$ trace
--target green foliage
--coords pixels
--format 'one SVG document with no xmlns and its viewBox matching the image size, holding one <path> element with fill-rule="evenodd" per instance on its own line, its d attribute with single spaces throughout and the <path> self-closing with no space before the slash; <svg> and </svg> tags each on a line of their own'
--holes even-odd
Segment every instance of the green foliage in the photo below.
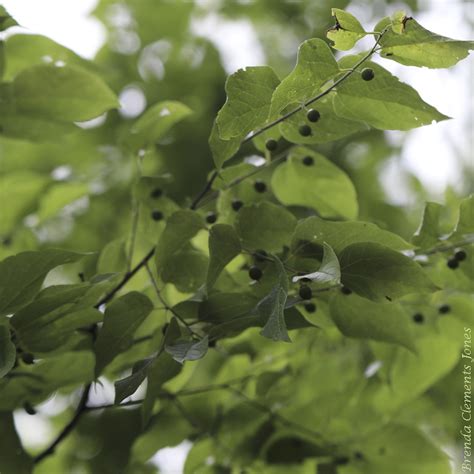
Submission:
<svg viewBox="0 0 474 474">
<path fill-rule="evenodd" d="M 447 192 L 443 203 L 424 202 L 428 194 L 416 180 L 410 180 L 413 206 L 395 206 L 387 197 L 378 175 L 400 150 L 383 131 L 409 130 L 449 118 L 422 100 L 419 93 L 372 60 L 376 54 L 409 66 L 449 68 L 467 56 L 473 42 L 452 40 L 430 32 L 402 12 L 395 12 L 369 31 L 339 1 L 331 11 L 336 24 L 326 33 L 335 50 L 350 51 L 360 39 L 373 37 L 371 50 L 339 57 L 322 38 L 331 17 L 327 2 L 225 2 L 210 8 L 206 2 L 130 0 L 120 3 L 100 0 L 94 14 L 107 27 L 107 42 L 91 62 L 46 37 L 7 32 L 0 45 L 0 200 L 0 473 L 156 473 L 155 452 L 190 440 L 192 445 L 184 467 L 184 473 L 406 474 L 451 474 L 444 446 L 461 449 L 459 403 L 462 398 L 465 340 L 470 340 L 474 311 L 474 197 L 461 189 Z M 213 45 L 196 34 L 201 20 L 211 13 L 217 18 L 246 19 L 256 32 L 270 66 L 254 66 L 232 73 L 226 82 L 220 57 Z M 46 437 L 35 447 L 22 435 L 20 409 L 48 420 L 57 438 Z M 146 100 L 146 110 L 133 120 L 120 111 L 117 97 L 130 85 L 140 88 Z M 0 31 L 17 24 L 0 6 Z M 296 53 L 296 39 L 301 43 L 293 70 L 289 58 Z M 114 395 L 101 387 L 114 383 Z M 53 412 L 40 405 L 49 399 Z"/>
</svg>

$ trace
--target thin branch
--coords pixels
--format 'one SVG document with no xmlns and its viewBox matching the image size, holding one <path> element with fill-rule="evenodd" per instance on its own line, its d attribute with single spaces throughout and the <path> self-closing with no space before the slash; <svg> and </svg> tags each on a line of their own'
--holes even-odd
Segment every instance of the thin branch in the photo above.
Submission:
<svg viewBox="0 0 474 474">
<path fill-rule="evenodd" d="M 420 252 L 416 254 L 416 256 L 425 255 L 430 255 L 442 252 L 444 252 L 452 250 L 458 247 L 460 247 L 474 243 L 474 236 L 461 241 L 460 241 L 456 243 L 434 247 L 433 248 L 426 251 L 420 251 Z"/>
<path fill-rule="evenodd" d="M 172 307 L 168 305 L 161 294 L 161 290 L 160 290 L 148 264 L 146 262 L 145 267 L 147 272 L 150 280 L 157 296 L 160 301 L 163 305 L 165 309 L 169 311 L 185 326 L 190 333 L 200 338 L 201 338 L 197 333 L 192 330 L 189 323 L 176 312 Z"/>
<path fill-rule="evenodd" d="M 328 94 L 342 82 L 352 75 L 356 69 L 374 54 L 381 39 L 387 30 L 387 27 L 379 35 L 374 45 L 368 53 L 355 64 L 351 70 L 345 73 L 342 77 L 337 80 L 329 87 L 314 97 L 306 101 L 301 105 L 266 125 L 260 129 L 249 135 L 242 141 L 242 144 L 247 142 L 271 128 L 287 119 Z"/>
<path fill-rule="evenodd" d="M 207 181 L 204 187 L 201 192 L 197 195 L 190 206 L 190 210 L 195 210 L 201 201 L 211 188 L 213 183 L 217 177 L 218 175 L 218 171 L 214 170 L 210 177 Z"/>
<path fill-rule="evenodd" d="M 91 388 L 91 382 L 85 386 L 84 390 L 73 417 L 65 427 L 61 431 L 49 447 L 44 450 L 33 459 L 33 463 L 36 464 L 40 462 L 47 457 L 53 454 L 57 446 L 61 443 L 63 439 L 67 437 L 70 432 L 74 429 L 85 410 L 86 412 L 86 407 L 88 400 L 89 395 Z"/>
<path fill-rule="evenodd" d="M 155 247 L 153 247 L 142 259 L 134 268 L 125 274 L 120 282 L 108 293 L 95 305 L 95 308 L 98 308 L 112 299 L 118 291 L 120 291 L 126 284 L 140 269 L 144 267 L 153 256 L 155 252 Z"/>
</svg>

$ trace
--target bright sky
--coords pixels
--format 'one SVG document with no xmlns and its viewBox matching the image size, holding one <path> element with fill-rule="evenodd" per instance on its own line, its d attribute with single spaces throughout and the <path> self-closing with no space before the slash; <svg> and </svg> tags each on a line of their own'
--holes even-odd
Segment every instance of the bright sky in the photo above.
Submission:
<svg viewBox="0 0 474 474">
<path fill-rule="evenodd" d="M 383 64 L 403 80 L 418 89 L 425 100 L 453 119 L 434 126 L 428 126 L 404 134 L 390 132 L 392 139 L 399 140 L 403 135 L 407 140 L 401 157 L 394 157 L 384 173 L 384 181 L 394 202 L 404 203 L 406 199 L 399 178 L 400 166 L 410 170 L 434 193 L 441 193 L 448 183 L 454 186 L 460 181 L 458 158 L 473 164 L 472 148 L 472 60 L 466 60 L 451 70 L 433 70 L 403 67 L 386 59 Z M 98 0 L 0 0 L 18 22 L 32 32 L 43 34 L 70 48 L 82 56 L 92 58 L 105 40 L 106 30 L 99 21 L 88 15 Z M 240 67 L 265 63 L 264 53 L 257 41 L 257 37 L 250 23 L 243 20 L 234 23 L 212 15 L 199 26 L 220 50 L 224 64 L 229 73 Z M 427 28 L 440 34 L 458 39 L 469 39 L 472 33 L 468 23 L 468 8 L 472 16 L 474 5 L 453 0 L 447 1 L 425 0 L 427 12 L 416 16 L 417 20 Z M 21 433 L 29 443 L 36 443 L 51 431 L 44 416 L 30 417 L 19 412 L 15 419 Z M 173 450 L 161 450 L 154 459 L 165 474 L 180 473 L 189 444 Z M 364 22 L 367 10 L 354 8 L 350 10 Z M 456 157 L 454 149 L 460 150 L 462 157 Z"/>
</svg>

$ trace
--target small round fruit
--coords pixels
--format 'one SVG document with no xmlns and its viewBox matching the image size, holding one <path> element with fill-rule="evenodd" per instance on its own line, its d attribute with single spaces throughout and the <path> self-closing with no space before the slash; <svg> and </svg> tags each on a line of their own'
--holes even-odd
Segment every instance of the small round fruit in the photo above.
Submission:
<svg viewBox="0 0 474 474">
<path fill-rule="evenodd" d="M 259 262 L 263 262 L 267 260 L 268 254 L 265 250 L 261 249 L 259 249 L 255 251 L 254 256 L 255 260 Z"/>
<path fill-rule="evenodd" d="M 417 313 L 413 315 L 413 321 L 418 324 L 420 324 L 424 322 L 424 318 L 423 314 L 419 313 Z"/>
<path fill-rule="evenodd" d="M 260 268 L 256 266 L 252 266 L 249 270 L 248 274 L 251 279 L 256 281 L 260 280 L 263 274 L 261 269 Z"/>
<path fill-rule="evenodd" d="M 277 149 L 278 145 L 277 141 L 273 139 L 269 139 L 265 142 L 265 146 L 268 151 L 274 151 Z"/>
<path fill-rule="evenodd" d="M 364 68 L 361 72 L 361 76 L 363 80 L 367 81 L 371 81 L 374 77 L 374 72 L 372 69 L 368 68 Z"/>
<path fill-rule="evenodd" d="M 305 166 L 312 166 L 314 163 L 314 158 L 310 156 L 305 156 L 302 161 Z"/>
<path fill-rule="evenodd" d="M 459 264 L 459 260 L 454 257 L 452 258 L 451 258 L 447 261 L 447 265 L 449 268 L 454 270 L 454 269 L 458 268 Z"/>
<path fill-rule="evenodd" d="M 313 123 L 318 121 L 320 118 L 320 112 L 315 109 L 309 109 L 307 113 L 307 117 L 308 121 L 313 122 Z"/>
<path fill-rule="evenodd" d="M 441 314 L 446 314 L 450 312 L 451 311 L 451 307 L 447 304 L 443 304 L 438 308 L 438 312 Z"/>
<path fill-rule="evenodd" d="M 464 250 L 459 250 L 455 252 L 454 257 L 456 260 L 460 262 L 465 260 L 467 258 L 467 254 L 466 253 Z"/>
<path fill-rule="evenodd" d="M 310 287 L 308 286 L 301 286 L 299 290 L 299 296 L 304 300 L 310 300 L 312 297 L 312 291 Z"/>
<path fill-rule="evenodd" d="M 210 224 L 214 224 L 217 220 L 217 216 L 216 213 L 212 212 L 208 212 L 206 216 L 206 222 Z"/>
<path fill-rule="evenodd" d="M 35 415 L 37 413 L 33 406 L 28 402 L 25 402 L 23 406 L 23 407 L 27 414 L 31 415 Z"/>
<path fill-rule="evenodd" d="M 242 206 L 243 206 L 243 202 L 239 200 L 235 200 L 233 201 L 232 202 L 232 209 L 235 211 L 239 211 Z"/>
<path fill-rule="evenodd" d="M 255 191 L 259 193 L 263 193 L 266 191 L 267 187 L 266 183 L 263 181 L 259 180 L 254 183 L 254 187 Z"/>
<path fill-rule="evenodd" d="M 34 363 L 34 358 L 33 354 L 26 352 L 25 352 L 21 354 L 21 358 L 24 363 L 30 365 Z"/>
<path fill-rule="evenodd" d="M 352 290 L 345 286 L 342 286 L 341 288 L 341 292 L 345 295 L 350 295 L 352 292 Z"/>
<path fill-rule="evenodd" d="M 158 188 L 156 188 L 150 192 L 150 197 L 156 199 L 161 197 L 163 193 L 162 189 Z"/>
<path fill-rule="evenodd" d="M 316 310 L 316 305 L 313 303 L 307 303 L 304 305 L 304 309 L 309 313 L 314 313 Z"/>
<path fill-rule="evenodd" d="M 298 131 L 301 136 L 306 137 L 310 136 L 312 132 L 311 127 L 308 125 L 304 124 L 304 125 L 299 126 Z"/>
<path fill-rule="evenodd" d="M 152 220 L 159 221 L 163 219 L 163 213 L 161 211 L 155 210 L 151 213 Z"/>
</svg>

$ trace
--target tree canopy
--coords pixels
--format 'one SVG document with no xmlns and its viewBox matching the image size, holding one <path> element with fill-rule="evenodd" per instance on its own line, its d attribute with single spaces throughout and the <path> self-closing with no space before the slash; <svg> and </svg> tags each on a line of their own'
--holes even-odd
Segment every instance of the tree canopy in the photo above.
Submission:
<svg viewBox="0 0 474 474">
<path fill-rule="evenodd" d="M 241 68 L 226 78 L 216 47 L 197 33 L 195 24 L 204 7 L 189 1 L 100 0 L 94 13 L 108 28 L 109 39 L 91 62 L 45 36 L 8 32 L 17 22 L 0 6 L 0 31 L 6 32 L 0 44 L 0 140 L 2 209 L 0 216 L 0 473 L 159 473 L 151 458 L 161 449 L 190 441 L 184 474 L 278 474 L 452 474 L 447 445 L 455 451 L 457 468 L 469 461 L 465 413 L 470 412 L 471 331 L 474 315 L 474 197 L 461 188 L 449 192 L 444 203 L 426 202 L 423 210 L 389 203 L 377 171 L 396 150 L 384 131 L 405 131 L 450 119 L 424 100 L 422 94 L 383 67 L 391 60 L 407 67 L 450 68 L 467 57 L 474 43 L 444 37 L 428 30 L 403 11 L 392 11 L 370 29 L 345 9 L 346 1 L 331 10 L 325 1 L 311 8 L 304 2 L 224 2 L 218 14 L 236 20 L 244 15 L 261 33 L 270 65 Z M 46 419 L 52 433 L 38 445 L 30 447 L 14 424 L 14 415 L 23 412 Z M 144 99 L 146 107 L 132 117 L 124 111 L 124 94 L 132 89 Z M 287 45 L 295 43 L 293 70 L 276 31 L 290 19 Z M 308 28 L 304 15 L 325 19 Z M 361 53 L 358 41 L 370 39 L 370 47 Z M 421 202 L 427 194 L 414 184 Z"/>
</svg>

